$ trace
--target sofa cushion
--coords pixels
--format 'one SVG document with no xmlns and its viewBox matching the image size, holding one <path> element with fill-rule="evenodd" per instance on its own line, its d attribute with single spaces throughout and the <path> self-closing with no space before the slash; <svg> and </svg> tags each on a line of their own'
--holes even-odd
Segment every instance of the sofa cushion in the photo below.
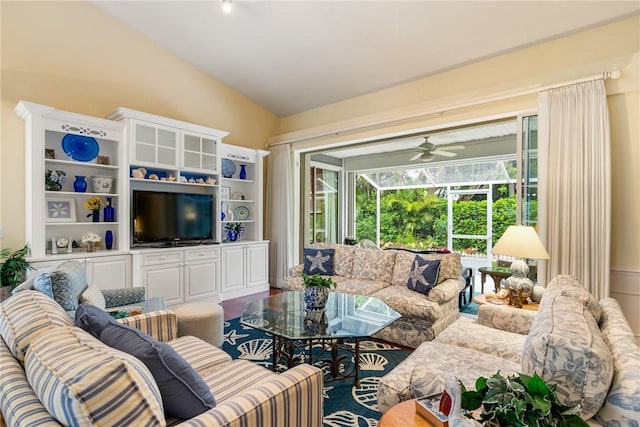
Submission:
<svg viewBox="0 0 640 427">
<path fill-rule="evenodd" d="M 304 248 L 304 273 L 310 275 L 314 274 L 327 275 L 333 275 L 334 249 L 322 249 Z"/>
<path fill-rule="evenodd" d="M 165 425 L 160 394 L 148 369 L 136 358 L 109 348 L 79 328 L 67 327 L 59 327 L 50 330 L 34 339 L 27 353 L 25 361 L 25 370 L 29 383 L 41 402 L 58 421 L 65 425 Z"/>
<path fill-rule="evenodd" d="M 125 306 L 142 303 L 146 300 L 145 287 L 132 287 L 134 288 L 101 290 L 105 300 L 105 308 L 111 308 Z"/>
<path fill-rule="evenodd" d="M 82 303 L 91 304 L 99 308 L 104 310 L 106 307 L 106 301 L 104 295 L 98 287 L 93 285 L 90 285 L 81 293 L 79 302 Z"/>
<path fill-rule="evenodd" d="M 440 260 L 434 260 L 428 261 L 416 255 L 414 259 L 413 264 L 408 277 L 407 283 L 407 287 L 411 290 L 427 295 L 430 291 L 437 283 L 440 266 Z"/>
<path fill-rule="evenodd" d="M 393 271 L 395 262 L 396 252 L 392 251 L 368 250 L 359 248 L 355 248 L 352 274 L 352 278 L 357 279 L 381 281 L 390 283 L 393 275 Z M 406 278 L 404 283 L 406 286 Z"/>
<path fill-rule="evenodd" d="M 113 319 L 108 313 L 96 306 L 89 304 L 80 304 L 75 313 L 75 325 L 79 327 L 97 339 L 100 339 L 100 335 L 109 323 L 113 321 Z"/>
<path fill-rule="evenodd" d="M 236 396 L 244 394 L 248 390 L 267 380 L 274 378 L 277 374 L 255 363 L 240 359 L 237 359 L 228 364 L 208 373 L 203 376 L 204 380 L 221 403 Z"/>
<path fill-rule="evenodd" d="M 348 278 L 352 278 L 353 264 L 356 247 L 352 246 L 338 245 L 335 247 L 334 262 L 334 274 L 338 276 L 342 276 Z"/>
<path fill-rule="evenodd" d="M 44 273 L 41 275 L 48 275 L 51 281 L 54 300 L 59 304 L 67 311 L 75 311 L 79 303 L 80 294 L 87 288 L 87 280 L 84 268 L 81 264 L 75 261 L 66 261 L 61 264 L 54 270 L 48 273 Z"/>
<path fill-rule="evenodd" d="M 553 292 L 545 292 L 524 345 L 521 363 L 522 372 L 528 375 L 538 374 L 547 382 L 557 384 L 557 392 L 560 402 L 568 406 L 580 405 L 580 416 L 586 419 L 592 418 L 605 401 L 613 376 L 613 361 L 610 350 L 603 340 L 598 325 L 590 311 L 578 300 Z"/>
<path fill-rule="evenodd" d="M 405 286 L 415 257 L 418 256 L 425 260 L 440 260 L 440 267 L 437 284 L 441 284 L 448 279 L 459 279 L 462 273 L 462 269 L 459 255 L 455 253 L 441 253 L 417 254 L 409 251 L 397 250 L 384 252 L 395 252 L 396 256 L 391 283 L 398 286 Z"/>
<path fill-rule="evenodd" d="M 49 298 L 54 299 L 53 289 L 50 275 L 45 273 L 37 275 L 33 283 L 33 289 L 34 289 L 44 294 Z"/>
<path fill-rule="evenodd" d="M 546 289 L 557 292 L 558 288 L 561 294 L 580 301 L 584 306 L 588 308 L 596 321 L 599 323 L 602 311 L 600 304 L 590 292 L 582 286 L 575 276 L 569 275 L 558 275 L 550 281 Z"/>
<path fill-rule="evenodd" d="M 634 334 L 617 301 L 612 298 L 605 298 L 599 302 L 602 309 L 601 324 L 601 330 L 603 338 L 612 352 L 615 365 L 615 372 L 612 384 L 604 403 L 594 418 L 604 426 L 616 426 L 633 425 L 631 421 L 640 419 L 640 371 L 640 349 L 636 343 Z"/>
<path fill-rule="evenodd" d="M 73 326 L 72 320 L 59 304 L 40 292 L 33 290 L 25 290 L 9 298 L 0 305 L 0 334 L 16 359 L 22 362 L 31 343 L 36 337 L 56 327 Z"/>
<path fill-rule="evenodd" d="M 187 419 L 194 417 L 214 407 L 216 402 L 207 385 L 194 369 L 169 345 L 155 340 L 148 335 L 136 329 L 111 321 L 104 328 L 100 334 L 100 339 L 104 344 L 132 355 L 142 361 L 151 372 L 160 391 L 165 413 L 170 416 Z"/>
<path fill-rule="evenodd" d="M 184 336 L 167 342 L 171 347 L 187 361 L 200 376 L 231 363 L 232 359 L 226 352 L 194 336 Z"/>
</svg>

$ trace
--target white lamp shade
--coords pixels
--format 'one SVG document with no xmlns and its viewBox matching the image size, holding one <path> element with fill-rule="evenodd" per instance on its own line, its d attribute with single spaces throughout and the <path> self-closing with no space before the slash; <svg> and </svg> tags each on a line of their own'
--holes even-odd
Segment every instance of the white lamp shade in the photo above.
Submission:
<svg viewBox="0 0 640 427">
<path fill-rule="evenodd" d="M 550 257 L 533 227 L 529 226 L 518 225 L 516 226 L 509 226 L 505 232 L 493 248 L 492 253 L 496 255 L 505 255 L 518 258 L 541 259 L 549 259 Z"/>
</svg>

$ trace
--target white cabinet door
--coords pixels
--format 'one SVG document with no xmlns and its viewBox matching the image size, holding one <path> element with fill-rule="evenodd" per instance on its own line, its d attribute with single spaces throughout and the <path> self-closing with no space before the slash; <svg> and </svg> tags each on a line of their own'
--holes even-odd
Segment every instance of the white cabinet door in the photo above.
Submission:
<svg viewBox="0 0 640 427">
<path fill-rule="evenodd" d="M 178 129 L 137 120 L 131 120 L 131 132 L 132 136 L 130 149 L 131 157 L 130 163 L 135 165 L 178 168 L 179 164 L 178 147 Z"/>
<path fill-rule="evenodd" d="M 268 244 L 253 244 L 246 247 L 247 286 L 250 287 L 268 283 Z"/>
<path fill-rule="evenodd" d="M 185 300 L 188 301 L 210 297 L 215 298 L 217 294 L 217 285 L 218 263 L 218 259 L 213 259 L 205 262 L 197 263 L 189 263 L 185 265 L 185 287 L 186 291 Z"/>
<path fill-rule="evenodd" d="M 88 283 L 96 286 L 101 289 L 112 289 L 127 288 L 131 287 L 131 258 L 127 255 L 114 256 L 90 258 L 86 259 L 85 265 Z"/>
<path fill-rule="evenodd" d="M 141 283 L 146 289 L 147 298 L 156 297 L 163 297 L 167 305 L 177 305 L 184 302 L 183 291 L 184 287 L 183 276 L 183 266 L 178 264 L 168 265 L 145 266 L 141 268 Z"/>
<path fill-rule="evenodd" d="M 217 170 L 217 148 L 218 142 L 217 138 L 207 135 L 199 134 L 191 132 L 181 131 L 182 143 L 181 169 L 197 172 L 213 172 Z"/>
<path fill-rule="evenodd" d="M 244 246 L 233 246 L 231 247 L 226 247 L 222 249 L 222 273 L 221 288 L 222 292 L 239 289 L 245 287 L 245 255 Z"/>
</svg>

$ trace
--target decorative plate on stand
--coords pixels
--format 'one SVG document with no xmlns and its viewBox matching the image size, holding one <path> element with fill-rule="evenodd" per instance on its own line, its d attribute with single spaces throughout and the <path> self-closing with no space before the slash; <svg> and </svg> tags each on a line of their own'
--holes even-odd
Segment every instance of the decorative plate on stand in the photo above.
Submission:
<svg viewBox="0 0 640 427">
<path fill-rule="evenodd" d="M 228 159 L 224 158 L 221 161 L 221 165 L 222 173 L 223 177 L 227 178 L 231 178 L 236 171 L 236 167 L 234 162 Z"/>
<path fill-rule="evenodd" d="M 238 220 L 244 220 L 249 218 L 250 213 L 247 207 L 243 206 L 237 206 L 234 211 L 235 219 Z"/>
<path fill-rule="evenodd" d="M 61 144 L 64 152 L 74 160 L 78 161 L 87 162 L 97 158 L 99 151 L 99 145 L 96 139 L 90 137 L 71 134 L 66 134 L 63 138 Z"/>
</svg>

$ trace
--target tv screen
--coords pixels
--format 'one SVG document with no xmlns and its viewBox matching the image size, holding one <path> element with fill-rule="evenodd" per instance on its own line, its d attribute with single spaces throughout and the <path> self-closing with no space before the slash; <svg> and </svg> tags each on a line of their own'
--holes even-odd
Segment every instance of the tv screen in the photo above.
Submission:
<svg viewBox="0 0 640 427">
<path fill-rule="evenodd" d="M 213 226 L 213 196 L 204 194 L 161 192 L 134 190 L 132 204 L 132 246 L 142 246 L 163 243 L 180 244 L 178 243 L 193 244 L 210 242 L 214 239 Z"/>
</svg>

